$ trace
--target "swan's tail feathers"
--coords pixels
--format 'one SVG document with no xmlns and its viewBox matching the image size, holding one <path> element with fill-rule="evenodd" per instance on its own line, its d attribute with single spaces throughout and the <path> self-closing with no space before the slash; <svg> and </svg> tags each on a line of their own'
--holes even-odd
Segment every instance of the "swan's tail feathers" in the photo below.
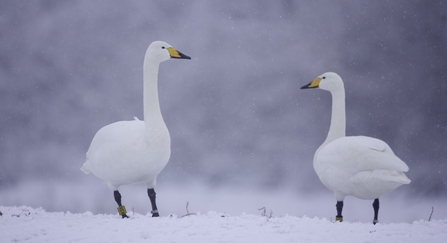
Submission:
<svg viewBox="0 0 447 243">
<path fill-rule="evenodd" d="M 399 171 L 395 171 L 389 170 L 391 171 L 383 170 L 377 170 L 372 172 L 373 176 L 380 179 L 385 181 L 394 182 L 402 184 L 409 184 L 411 181 L 403 172 Z"/>
<path fill-rule="evenodd" d="M 410 184 L 411 181 L 403 172 L 402 175 L 400 178 L 400 182 L 403 184 Z"/>
<path fill-rule="evenodd" d="M 92 173 L 91 172 L 90 164 L 87 162 L 89 161 L 85 162 L 81 168 L 79 169 L 82 171 L 86 174 Z"/>
<path fill-rule="evenodd" d="M 405 175 L 405 173 L 398 171 L 391 171 L 389 175 L 390 177 L 390 181 L 394 181 L 403 184 L 408 184 L 412 181 Z"/>
<path fill-rule="evenodd" d="M 374 199 L 378 198 L 385 193 L 388 193 L 405 184 L 409 184 L 411 182 L 404 173 L 399 171 L 379 170 L 372 171 L 366 171 L 360 172 L 350 178 L 350 183 L 351 181 L 353 187 L 351 189 L 355 196 L 362 199 Z"/>
</svg>

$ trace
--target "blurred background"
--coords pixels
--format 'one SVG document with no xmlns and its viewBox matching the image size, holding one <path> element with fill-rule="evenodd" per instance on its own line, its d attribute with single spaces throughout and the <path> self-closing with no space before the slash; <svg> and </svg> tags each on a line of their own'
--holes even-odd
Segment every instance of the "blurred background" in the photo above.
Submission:
<svg viewBox="0 0 447 243">
<path fill-rule="evenodd" d="M 275 214 L 285 214 L 330 217 L 335 215 L 335 201 L 331 192 L 323 186 L 312 168 L 313 154 L 326 137 L 330 121 L 330 93 L 319 90 L 299 90 L 303 86 L 325 71 L 338 72 L 346 84 L 347 135 L 365 135 L 383 139 L 410 168 L 407 175 L 413 181 L 386 196 L 380 207 L 400 215 L 398 220 L 409 221 L 428 216 L 433 205 L 445 205 L 447 186 L 447 2 L 443 1 L 276 1 L 259 0 L 241 1 L 19 1 L 0 2 L 0 204 L 42 207 L 49 211 L 116 213 L 112 193 L 102 181 L 79 170 L 85 159 L 85 154 L 96 131 L 108 124 L 121 120 L 143 119 L 142 68 L 145 51 L 152 41 L 163 40 L 192 57 L 192 61 L 174 60 L 164 62 L 160 67 L 159 86 L 161 109 L 172 138 L 172 153 L 170 161 L 158 178 L 157 192 L 161 214 L 184 213 L 186 201 L 190 201 L 190 210 L 215 210 L 232 213 L 253 212 L 268 205 Z M 121 188 L 124 203 L 142 213 L 151 210 L 143 184 Z M 347 198 L 357 208 L 345 206 L 345 216 L 350 213 L 360 221 L 372 219 L 371 202 Z M 446 206 L 434 216 L 447 217 Z M 357 216 L 361 212 L 367 216 Z"/>
</svg>

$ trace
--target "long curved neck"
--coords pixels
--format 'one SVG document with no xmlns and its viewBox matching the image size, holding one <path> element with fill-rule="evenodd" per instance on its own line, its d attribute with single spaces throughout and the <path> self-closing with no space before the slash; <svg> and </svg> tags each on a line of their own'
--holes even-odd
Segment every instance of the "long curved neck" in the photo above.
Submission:
<svg viewBox="0 0 447 243">
<path fill-rule="evenodd" d="M 158 93 L 158 72 L 160 63 L 150 59 L 151 58 L 145 58 L 143 67 L 144 73 L 143 72 L 144 84 L 144 89 L 143 93 L 144 99 L 144 119 L 146 128 L 153 127 L 153 126 L 161 123 L 164 124 L 160 108 Z"/>
<path fill-rule="evenodd" d="M 327 137 L 325 141 L 322 146 L 323 146 L 339 138 L 346 136 L 346 125 L 345 102 L 345 93 L 344 88 L 331 92 L 332 96 L 332 106 L 331 123 Z"/>
</svg>

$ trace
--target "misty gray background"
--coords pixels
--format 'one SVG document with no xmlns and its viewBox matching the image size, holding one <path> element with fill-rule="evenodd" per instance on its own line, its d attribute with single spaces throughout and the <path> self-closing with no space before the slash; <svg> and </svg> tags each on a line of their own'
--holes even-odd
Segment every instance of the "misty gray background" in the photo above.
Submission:
<svg viewBox="0 0 447 243">
<path fill-rule="evenodd" d="M 312 167 L 313 153 L 325 139 L 330 123 L 330 93 L 319 90 L 299 90 L 303 86 L 327 70 L 339 73 L 346 84 L 347 134 L 372 136 L 386 141 L 398 156 L 410 166 L 407 175 L 413 182 L 396 190 L 410 198 L 440 198 L 446 195 L 447 119 L 447 1 L 247 1 L 1 1 L 0 9 L 0 201 L 3 192 L 45 181 L 46 185 L 64 185 L 66 191 L 74 184 L 99 185 L 113 206 L 112 194 L 102 181 L 79 171 L 90 143 L 98 128 L 120 120 L 143 119 L 142 74 L 143 56 L 151 41 L 164 40 L 193 60 L 170 60 L 160 65 L 159 86 L 162 112 L 172 137 L 172 153 L 170 161 L 158 178 L 158 185 L 177 185 L 188 192 L 188 184 L 198 184 L 213 188 L 225 187 L 275 191 L 288 186 L 299 194 L 322 193 L 332 195 L 319 181 Z M 94 193 L 90 186 L 82 186 L 80 196 Z M 46 198 L 55 198 L 51 191 L 46 191 Z M 17 203 L 28 204 L 25 200 L 17 199 Z M 34 186 L 33 193 L 42 189 Z"/>
</svg>

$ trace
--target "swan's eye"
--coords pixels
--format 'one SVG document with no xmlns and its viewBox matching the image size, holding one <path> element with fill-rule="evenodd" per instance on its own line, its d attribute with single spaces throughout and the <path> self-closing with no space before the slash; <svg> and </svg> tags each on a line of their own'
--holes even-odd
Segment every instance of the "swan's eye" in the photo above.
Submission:
<svg viewBox="0 0 447 243">
<path fill-rule="evenodd" d="M 165 47 L 163 46 L 160 48 L 165 49 Z"/>
<path fill-rule="evenodd" d="M 322 79 L 326 79 L 325 75 Z"/>
</svg>

